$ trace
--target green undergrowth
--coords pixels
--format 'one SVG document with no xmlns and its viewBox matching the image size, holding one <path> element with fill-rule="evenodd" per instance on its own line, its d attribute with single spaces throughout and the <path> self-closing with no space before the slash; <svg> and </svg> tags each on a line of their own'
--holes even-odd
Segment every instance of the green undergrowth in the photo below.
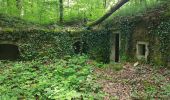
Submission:
<svg viewBox="0 0 170 100">
<path fill-rule="evenodd" d="M 39 27 L 41 26 L 32 22 L 30 22 L 26 20 L 24 20 L 18 17 L 8 16 L 10 15 L 0 13 L 0 26 L 3 27 L 7 27 L 20 28 L 35 27 Z"/>
<path fill-rule="evenodd" d="M 121 71 L 123 68 L 123 64 L 121 63 L 112 63 L 111 61 L 111 63 L 103 65 L 102 68 L 107 69 L 109 68 L 110 70 L 115 71 Z"/>
<path fill-rule="evenodd" d="M 131 81 L 132 89 L 132 93 L 131 95 L 134 100 L 169 100 L 170 96 L 170 80 L 169 76 L 170 74 L 170 70 L 167 68 L 163 67 L 153 66 L 147 66 L 143 64 L 142 66 L 138 65 L 140 66 L 135 67 L 136 75 L 137 78 L 135 80 Z"/>
<path fill-rule="evenodd" d="M 136 81 L 132 84 L 133 88 L 132 91 L 132 95 L 131 95 L 134 100 L 168 100 L 170 97 L 170 84 L 169 77 L 170 71 L 167 69 L 162 69 L 164 68 L 157 70 L 159 69 L 154 69 L 154 68 L 151 70 L 147 71 L 145 71 L 149 69 L 147 69 L 145 70 L 141 68 L 136 68 L 139 70 L 136 72 L 140 75 L 138 76 L 147 76 L 146 80 L 144 77 L 142 78 L 144 79 L 140 80 L 140 83 L 137 81 Z M 141 85 L 138 85 L 136 84 L 140 84 Z M 135 83 L 136 85 L 136 86 L 134 85 Z"/>
<path fill-rule="evenodd" d="M 94 66 L 98 66 L 99 65 L 89 64 L 88 61 L 88 57 L 86 56 L 74 56 L 72 57 L 68 56 L 63 59 L 52 59 L 54 60 L 46 59 L 38 59 L 31 61 L 19 61 L 15 62 L 7 61 L 0 61 L 0 99 L 3 100 L 24 100 L 22 99 L 37 100 L 77 100 L 82 99 L 86 100 L 101 99 L 103 95 L 100 90 L 101 87 L 96 83 L 95 82 L 93 77 L 92 74 Z"/>
</svg>

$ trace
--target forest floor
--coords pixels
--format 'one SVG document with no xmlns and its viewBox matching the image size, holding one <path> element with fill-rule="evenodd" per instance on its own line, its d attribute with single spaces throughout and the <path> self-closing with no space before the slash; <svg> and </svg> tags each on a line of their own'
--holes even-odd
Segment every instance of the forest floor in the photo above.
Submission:
<svg viewBox="0 0 170 100">
<path fill-rule="evenodd" d="M 170 100 L 170 70 L 165 67 L 155 67 L 148 65 L 144 64 L 140 64 L 125 63 L 123 64 L 119 63 L 107 64 L 99 63 L 95 61 L 91 60 L 86 56 L 75 56 L 62 59 L 51 59 L 53 60 L 45 59 L 39 59 L 31 61 L 0 61 L 0 100 L 23 100 L 27 99 L 32 100 L 52 100 L 82 100 L 82 98 L 85 100 Z"/>
<path fill-rule="evenodd" d="M 137 100 L 156 99 L 156 100 L 161 99 L 167 100 L 170 99 L 170 70 L 168 70 L 165 68 L 161 68 L 157 69 L 152 67 L 153 66 L 145 65 L 139 65 L 135 67 L 134 66 L 133 64 L 127 63 L 126 63 L 120 71 L 117 71 L 113 70 L 113 66 L 111 66 L 104 68 L 96 68 L 94 72 L 97 80 L 97 83 L 102 86 L 102 90 L 107 94 L 104 98 L 104 100 L 133 100 L 133 99 Z"/>
</svg>

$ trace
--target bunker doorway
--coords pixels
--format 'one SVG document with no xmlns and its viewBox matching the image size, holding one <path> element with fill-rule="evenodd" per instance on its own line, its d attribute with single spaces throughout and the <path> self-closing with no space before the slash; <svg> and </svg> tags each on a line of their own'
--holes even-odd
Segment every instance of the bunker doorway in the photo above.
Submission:
<svg viewBox="0 0 170 100">
<path fill-rule="evenodd" d="M 76 54 L 80 54 L 81 52 L 81 42 L 79 41 L 75 42 L 73 45 L 74 53 Z"/>
<path fill-rule="evenodd" d="M 120 61 L 120 34 L 116 33 L 118 34 L 114 34 L 112 37 L 112 41 L 111 39 L 112 42 L 112 46 L 110 58 L 111 61 L 118 62 Z"/>
<path fill-rule="evenodd" d="M 14 60 L 18 59 L 20 54 L 19 55 L 19 50 L 18 46 L 17 46 L 13 44 L 0 44 L 0 60 Z"/>
<path fill-rule="evenodd" d="M 115 37 L 115 62 L 119 62 L 119 49 L 120 45 L 119 47 L 120 42 L 120 38 L 119 34 L 116 34 Z"/>
</svg>

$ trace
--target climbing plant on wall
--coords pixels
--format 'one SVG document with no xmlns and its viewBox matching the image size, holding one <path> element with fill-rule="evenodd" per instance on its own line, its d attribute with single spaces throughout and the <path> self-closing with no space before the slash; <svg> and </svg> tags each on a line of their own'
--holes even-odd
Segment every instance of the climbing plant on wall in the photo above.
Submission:
<svg viewBox="0 0 170 100">
<path fill-rule="evenodd" d="M 106 29 L 104 30 L 95 30 L 83 33 L 82 37 L 84 42 L 86 42 L 87 46 L 86 44 L 88 51 L 88 53 L 92 59 L 96 59 L 97 61 L 101 61 L 105 63 L 109 62 L 110 60 L 110 48 L 111 44 L 110 46 L 111 41 L 110 43 L 111 32 L 108 32 L 110 31 Z"/>
<path fill-rule="evenodd" d="M 170 53 L 170 44 L 169 46 L 170 42 L 170 20 L 165 20 L 161 22 L 159 26 L 158 26 L 156 30 L 156 34 L 158 35 L 160 42 L 161 46 L 160 44 L 160 52 L 161 52 L 163 56 L 162 59 L 168 62 L 170 61 L 170 55 L 169 57 Z"/>
</svg>

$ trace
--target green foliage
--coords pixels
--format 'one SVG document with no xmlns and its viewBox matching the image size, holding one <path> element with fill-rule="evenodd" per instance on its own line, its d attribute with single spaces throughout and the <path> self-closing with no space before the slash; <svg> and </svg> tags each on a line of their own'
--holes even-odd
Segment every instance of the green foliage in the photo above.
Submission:
<svg viewBox="0 0 170 100">
<path fill-rule="evenodd" d="M 121 71 L 123 68 L 123 64 L 121 63 L 109 62 L 111 63 L 107 64 L 97 63 L 99 64 L 98 67 L 101 68 L 105 69 L 109 69 L 113 71 Z"/>
<path fill-rule="evenodd" d="M 143 90 L 144 91 L 140 90 L 137 90 L 137 89 L 132 92 L 132 97 L 135 99 L 149 100 L 160 99 L 168 99 L 170 96 L 170 91 L 169 84 L 170 84 L 166 79 L 166 77 L 158 73 L 152 73 L 153 75 L 152 74 L 152 79 L 150 80 L 145 80 L 141 81 L 143 82 L 142 84 L 144 85 Z M 142 87 L 141 88 L 142 90 Z"/>
<path fill-rule="evenodd" d="M 1 0 L 0 3 L 1 4 L 0 9 L 0 13 L 4 13 L 9 15 L 16 16 L 20 17 L 29 21 L 30 21 L 42 24 L 57 22 L 59 21 L 59 4 L 58 0 L 28 0 L 20 1 L 19 5 L 17 5 L 17 1 L 15 0 L 5 1 Z M 103 5 L 103 1 L 95 0 L 91 1 L 91 0 L 86 1 L 82 0 L 63 0 L 64 4 L 64 21 L 66 22 L 70 21 L 73 22 L 79 20 L 83 20 L 83 19 L 88 17 L 90 19 L 88 20 L 95 19 L 103 14 L 104 9 Z M 20 8 L 17 7 L 20 6 Z"/>
<path fill-rule="evenodd" d="M 29 22 L 26 20 L 24 20 L 20 18 L 16 17 L 12 17 L 6 14 L 4 14 L 0 13 L 0 26 L 4 28 L 12 28 L 10 27 L 15 28 L 25 28 L 34 27 L 34 28 L 38 27 L 38 25 L 34 23 Z"/>
<path fill-rule="evenodd" d="M 5 31 L 1 33 L 0 32 L 1 37 L 0 38 L 2 42 L 5 41 L 12 43 L 17 44 L 20 50 L 21 54 L 21 58 L 26 60 L 30 60 L 36 58 L 40 58 L 44 59 L 41 57 L 55 58 L 59 57 L 60 58 L 66 55 L 72 55 L 73 53 L 73 49 L 72 45 L 74 40 L 72 40 L 72 37 L 71 37 L 69 32 L 60 31 L 62 32 L 60 32 L 52 30 L 43 30 L 33 29 L 31 30 L 21 30 L 9 31 Z"/>
<path fill-rule="evenodd" d="M 160 52 L 161 52 L 163 56 L 162 59 L 168 62 L 169 62 L 170 48 L 170 44 L 169 46 L 170 42 L 170 20 L 166 21 L 168 20 L 164 21 L 162 21 L 158 27 L 157 26 L 156 32 L 159 38 L 160 42 Z"/>
<path fill-rule="evenodd" d="M 112 70 L 119 71 L 123 69 L 123 65 L 119 63 L 116 63 L 112 65 L 111 63 L 111 67 L 114 69 Z"/>
<path fill-rule="evenodd" d="M 139 17 L 140 16 L 132 17 L 123 17 L 117 18 L 117 19 L 114 23 L 110 25 L 108 23 L 109 27 L 110 27 L 114 25 L 117 25 L 117 29 L 121 34 L 121 48 L 120 52 L 121 60 L 126 61 L 134 61 L 135 59 L 134 55 L 135 55 L 135 46 L 137 41 L 145 41 L 150 42 L 148 43 L 153 45 L 149 45 L 150 55 L 148 56 L 149 60 L 147 60 L 151 63 L 155 63 L 155 65 L 162 65 L 167 66 L 168 61 L 169 62 L 170 49 L 169 42 L 170 44 L 169 33 L 170 33 L 169 28 L 170 25 L 168 24 L 170 23 L 169 18 L 165 18 L 167 17 L 163 15 L 161 17 L 161 14 L 158 18 L 147 21 L 147 19 L 144 19 L 143 16 Z M 147 32 L 142 34 L 138 33 L 134 33 L 135 29 L 136 29 L 144 26 L 140 26 L 143 22 L 148 25 L 145 25 L 143 30 L 146 30 Z M 154 13 L 156 13 L 155 11 Z M 134 49 L 132 49 L 133 47 Z"/>
<path fill-rule="evenodd" d="M 163 0 L 145 0 L 139 1 L 141 0 L 137 1 L 139 0 L 130 0 L 128 3 L 116 12 L 115 16 L 134 16 L 139 15 L 143 13 L 147 12 L 148 9 L 151 9 L 160 5 L 162 1 Z"/>
<path fill-rule="evenodd" d="M 139 18 L 135 19 L 135 22 L 134 20 L 130 20 L 129 18 L 124 17 L 122 18 L 118 21 L 116 22 L 118 25 L 118 29 L 120 30 L 121 34 L 121 48 L 120 53 L 121 51 L 120 55 L 121 53 L 121 60 L 124 61 L 131 61 L 133 58 L 131 54 L 132 50 L 131 47 L 132 49 L 132 43 L 133 45 L 132 38 L 133 38 L 132 35 L 134 34 L 132 34 L 134 30 L 135 24 L 139 21 L 137 20 L 141 20 Z"/>
<path fill-rule="evenodd" d="M 169 46 L 170 42 L 170 33 L 169 35 L 170 31 L 170 22 L 169 18 L 167 18 L 163 16 L 162 17 L 160 21 L 159 25 L 155 25 L 153 22 L 150 26 L 149 29 L 150 30 L 149 33 L 150 34 L 153 36 L 157 37 L 158 42 L 159 40 L 159 45 L 156 46 L 159 47 L 159 51 L 157 51 L 161 53 L 160 58 L 159 55 L 156 56 L 159 57 L 160 60 L 159 60 L 156 62 L 152 61 L 155 63 L 162 65 L 167 65 L 166 61 L 167 62 L 169 62 L 170 48 L 170 44 Z M 164 61 L 165 62 L 162 62 L 160 61 Z"/>
<path fill-rule="evenodd" d="M 87 99 L 92 97 L 98 99 L 102 97 L 101 95 L 100 88 L 94 81 L 91 75 L 93 69 L 91 65 L 87 64 L 87 56 L 73 56 L 75 57 L 68 58 L 64 60 L 65 59 L 42 60 L 36 59 L 38 60 L 23 62 L 24 61 L 16 62 L 1 62 L 0 65 L 2 70 L 0 72 L 0 98 L 2 98 L 2 100 L 11 99 L 15 100 L 18 99 L 37 99 L 35 98 L 44 99 L 60 99 L 65 100 L 65 99 L 69 100 L 74 99 L 72 98 L 78 99 L 82 98 Z"/>
<path fill-rule="evenodd" d="M 88 53 L 92 59 L 97 59 L 97 61 L 109 62 L 110 50 L 110 37 L 111 31 L 110 33 L 107 29 L 101 30 L 93 30 L 89 31 L 83 30 L 78 31 L 73 28 L 65 29 L 61 29 L 63 28 L 59 27 L 56 29 L 48 29 L 44 27 L 40 26 L 34 27 L 30 27 L 20 19 L 17 19 L 10 17 L 9 18 L 11 20 L 7 21 L 8 17 L 2 16 L 0 16 L 3 19 L 0 21 L 4 27 L 5 27 L 0 34 L 1 36 L 0 38 L 2 42 L 12 43 L 16 44 L 19 48 L 21 53 L 21 58 L 27 60 L 29 60 L 37 58 L 46 59 L 57 58 L 61 58 L 66 55 L 73 55 L 74 53 L 73 46 L 75 42 L 76 41 L 80 41 L 80 52 L 83 53 Z M 21 27 L 17 24 L 19 24 L 23 27 Z M 12 23 L 13 21 L 17 23 Z M 10 25 L 9 23 L 11 23 L 11 27 Z M 24 27 L 24 25 L 28 26 Z"/>
<path fill-rule="evenodd" d="M 86 45 L 88 48 L 88 53 L 92 59 L 96 59 L 97 61 L 101 61 L 105 63 L 108 63 L 110 60 L 110 49 L 111 45 L 110 44 L 110 40 L 111 32 L 110 32 L 106 29 L 102 29 L 104 30 L 95 30 L 87 32 L 84 33 L 82 37 L 83 41 L 85 41 L 87 45 Z"/>
<path fill-rule="evenodd" d="M 5 0 L 7 1 L 1 0 L 0 1 L 0 13 L 7 14 L 13 16 L 21 17 L 22 19 L 26 19 L 26 20 L 38 23 L 43 24 L 58 22 L 59 20 L 59 4 L 58 0 L 18 0 L 21 2 L 17 2 L 17 0 Z M 116 4 L 117 0 L 63 0 L 64 4 L 64 22 L 74 22 L 79 21 L 83 22 L 83 20 L 92 21 L 90 20 L 95 20 L 99 17 L 103 15 L 110 7 L 111 6 Z M 134 0 L 130 0 L 129 3 L 122 7 L 114 16 L 134 15 L 141 12 L 144 12 L 151 7 L 159 5 L 159 1 L 155 0 L 144 0 L 140 1 Z"/>
</svg>

